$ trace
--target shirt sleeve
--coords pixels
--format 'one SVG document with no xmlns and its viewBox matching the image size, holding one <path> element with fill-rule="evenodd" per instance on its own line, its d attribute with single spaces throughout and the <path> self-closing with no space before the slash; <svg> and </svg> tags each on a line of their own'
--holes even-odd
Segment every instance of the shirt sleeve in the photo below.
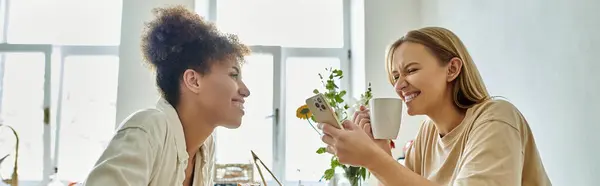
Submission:
<svg viewBox="0 0 600 186">
<path fill-rule="evenodd" d="M 464 154 L 461 162 L 458 166 L 460 167 L 458 175 L 453 185 L 458 186 L 477 186 L 481 185 L 492 186 L 517 186 L 521 185 L 522 170 L 523 158 L 522 145 L 519 131 L 511 125 L 502 121 L 487 121 L 475 127 L 470 134 L 464 150 Z"/>
<path fill-rule="evenodd" d="M 405 157 L 404 166 L 410 170 L 420 175 L 422 175 L 423 174 L 421 161 L 422 163 L 422 155 L 421 148 L 422 144 L 428 136 L 428 128 L 429 123 L 425 119 L 421 124 L 417 134 L 412 143 L 408 148 L 406 152 Z"/>
<path fill-rule="evenodd" d="M 156 157 L 157 147 L 156 143 L 146 131 L 138 127 L 121 129 L 113 138 L 86 179 L 83 185 L 90 186 L 105 186 L 109 185 L 122 186 L 134 186 L 147 185 L 150 181 L 154 162 Z"/>
<path fill-rule="evenodd" d="M 405 159 L 404 163 L 405 167 L 418 174 L 421 175 L 421 171 L 416 168 L 416 163 L 417 155 L 415 151 L 415 146 L 414 141 L 409 147 L 405 155 Z"/>
</svg>

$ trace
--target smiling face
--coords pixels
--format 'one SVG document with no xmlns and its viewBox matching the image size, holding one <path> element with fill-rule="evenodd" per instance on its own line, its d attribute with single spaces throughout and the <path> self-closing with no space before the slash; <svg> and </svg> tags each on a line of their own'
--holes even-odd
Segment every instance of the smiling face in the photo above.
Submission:
<svg viewBox="0 0 600 186">
<path fill-rule="evenodd" d="M 391 45 L 386 58 L 386 68 L 390 81 L 394 86 L 398 95 L 406 102 L 408 115 L 437 115 L 442 114 L 452 107 L 463 110 L 490 98 L 482 79 L 470 55 L 462 41 L 450 30 L 440 27 L 426 27 L 410 31 Z"/>
<path fill-rule="evenodd" d="M 404 42 L 393 51 L 391 64 L 390 64 L 394 87 L 397 93 L 407 106 L 407 111 L 409 115 L 426 115 L 441 104 L 446 103 L 452 103 L 452 85 L 450 82 L 456 77 L 452 74 L 454 67 L 460 69 L 460 64 L 451 61 L 458 61 L 453 59 L 448 63 L 441 62 L 428 48 L 421 44 L 410 42 Z"/>
<path fill-rule="evenodd" d="M 209 119 L 217 125 L 232 129 L 237 128 L 241 125 L 242 116 L 245 114 L 244 109 L 244 99 L 250 95 L 250 92 L 242 80 L 241 75 L 241 69 L 239 64 L 234 60 L 229 61 L 218 62 L 213 65 L 209 73 L 205 74 L 202 76 L 196 76 L 198 85 L 196 89 L 195 99 L 202 111 L 208 112 L 210 113 L 200 113 L 203 115 L 212 119 Z M 186 76 L 188 72 L 184 73 L 184 79 Z M 194 82 L 190 78 L 189 82 Z M 187 70 L 192 72 L 195 70 Z"/>
</svg>

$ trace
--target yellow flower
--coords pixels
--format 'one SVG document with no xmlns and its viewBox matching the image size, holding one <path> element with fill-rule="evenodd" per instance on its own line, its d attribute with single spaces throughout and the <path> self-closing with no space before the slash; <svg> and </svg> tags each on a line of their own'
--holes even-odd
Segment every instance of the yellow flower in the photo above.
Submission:
<svg viewBox="0 0 600 186">
<path fill-rule="evenodd" d="M 301 106 L 297 109 L 296 114 L 297 118 L 302 119 L 309 119 L 312 115 L 312 114 L 308 108 L 308 106 L 307 105 L 303 105 Z"/>
</svg>

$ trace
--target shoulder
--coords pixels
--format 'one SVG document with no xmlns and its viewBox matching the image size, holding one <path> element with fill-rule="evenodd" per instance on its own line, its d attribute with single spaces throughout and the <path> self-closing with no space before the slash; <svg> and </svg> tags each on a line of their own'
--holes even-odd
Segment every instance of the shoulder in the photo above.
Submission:
<svg viewBox="0 0 600 186">
<path fill-rule="evenodd" d="M 118 128 L 118 132 L 129 129 L 138 129 L 143 131 L 153 136 L 162 136 L 167 133 L 168 121 L 167 117 L 165 113 L 157 109 L 143 109 L 145 110 L 140 110 L 132 114 L 123 121 Z"/>
<path fill-rule="evenodd" d="M 431 119 L 427 118 L 422 122 L 416 138 L 414 140 L 413 145 L 415 145 L 419 148 L 421 148 L 421 146 L 427 146 L 432 143 L 436 141 L 436 137 L 437 133 L 436 131 L 436 127 L 434 123 Z"/>
<path fill-rule="evenodd" d="M 500 99 L 491 99 L 476 105 L 469 109 L 471 119 L 473 120 L 474 127 L 482 125 L 486 123 L 502 123 L 507 124 L 516 129 L 520 128 L 525 122 L 524 118 L 518 109 L 513 104 L 508 101 Z"/>
<path fill-rule="evenodd" d="M 433 135 L 434 137 L 436 133 L 436 127 L 434 123 L 431 119 L 427 118 L 422 122 L 421 127 L 419 133 L 421 134 L 418 134 L 422 137 L 424 137 L 428 138 Z"/>
</svg>

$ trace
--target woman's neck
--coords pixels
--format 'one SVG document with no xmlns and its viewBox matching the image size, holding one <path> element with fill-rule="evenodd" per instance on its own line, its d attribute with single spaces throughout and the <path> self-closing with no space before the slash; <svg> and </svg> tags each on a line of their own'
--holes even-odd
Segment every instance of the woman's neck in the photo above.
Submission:
<svg viewBox="0 0 600 186">
<path fill-rule="evenodd" d="M 462 122 L 464 118 L 466 113 L 466 109 L 462 109 L 456 106 L 452 99 L 446 99 L 447 101 L 439 105 L 432 113 L 428 114 L 428 116 L 435 124 L 437 129 L 442 137 L 447 134 L 455 128 Z"/>
<path fill-rule="evenodd" d="M 177 112 L 183 128 L 186 144 L 186 148 L 188 153 L 190 157 L 194 156 L 199 150 L 205 141 L 212 133 L 217 126 L 211 123 L 202 113 L 201 109 L 196 108 L 194 105 L 186 104 L 182 102 L 177 108 Z"/>
</svg>

